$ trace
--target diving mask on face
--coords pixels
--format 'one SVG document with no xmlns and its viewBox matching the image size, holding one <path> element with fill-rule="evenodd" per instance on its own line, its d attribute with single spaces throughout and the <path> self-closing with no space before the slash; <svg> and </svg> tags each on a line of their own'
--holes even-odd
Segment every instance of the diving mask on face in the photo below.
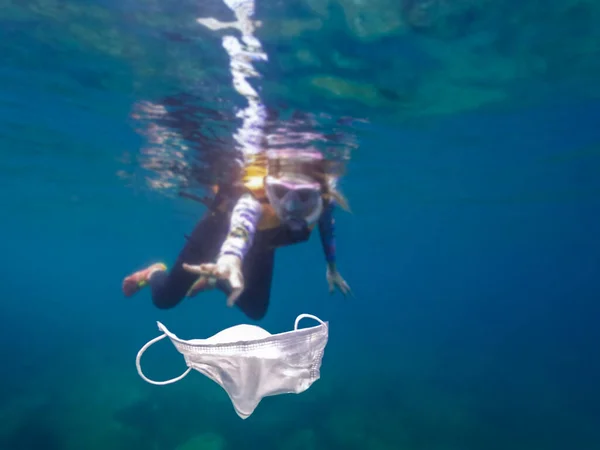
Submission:
<svg viewBox="0 0 600 450">
<path fill-rule="evenodd" d="M 306 181 L 296 180 L 292 180 L 288 178 L 278 179 L 268 175 L 265 180 L 266 195 L 271 205 L 274 209 L 279 218 L 285 221 L 290 220 L 303 220 L 310 225 L 315 223 L 318 219 L 322 211 L 323 205 L 321 194 L 321 187 L 319 183 Z"/>
</svg>

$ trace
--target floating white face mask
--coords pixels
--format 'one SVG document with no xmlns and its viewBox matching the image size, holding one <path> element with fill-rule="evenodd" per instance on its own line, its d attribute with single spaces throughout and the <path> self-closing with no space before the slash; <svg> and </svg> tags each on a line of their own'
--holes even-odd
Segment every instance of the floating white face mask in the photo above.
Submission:
<svg viewBox="0 0 600 450">
<path fill-rule="evenodd" d="M 238 325 L 224 330 L 207 339 L 181 340 L 158 321 L 158 327 L 164 334 L 150 341 L 139 350 L 136 360 L 136 364 L 139 375 L 147 382 L 158 385 L 170 384 L 181 380 L 194 368 L 220 385 L 228 394 L 238 415 L 243 419 L 250 416 L 264 397 L 288 393 L 302 393 L 320 378 L 320 368 L 325 347 L 328 340 L 328 323 L 308 314 L 303 314 L 297 317 L 293 331 L 273 335 L 258 326 L 250 325 Z M 188 369 L 180 376 L 170 380 L 157 382 L 147 378 L 141 370 L 140 361 L 142 355 L 149 346 L 168 336 L 176 348 L 184 357 Z M 321 324 L 310 328 L 298 329 L 299 321 L 304 318 L 312 318 Z"/>
</svg>

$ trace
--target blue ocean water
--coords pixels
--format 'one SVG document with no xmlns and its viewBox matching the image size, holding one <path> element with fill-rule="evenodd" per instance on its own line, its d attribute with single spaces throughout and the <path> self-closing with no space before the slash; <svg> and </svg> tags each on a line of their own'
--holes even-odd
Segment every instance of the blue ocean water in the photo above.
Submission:
<svg viewBox="0 0 600 450">
<path fill-rule="evenodd" d="M 197 3 L 54 1 L 2 2 L 0 57 L 0 147 L 3 277 L 0 383 L 0 449 L 124 449 L 191 450 L 210 449 L 557 449 L 592 450 L 600 448 L 600 359 L 597 351 L 600 283 L 600 119 L 597 8 L 592 2 L 481 2 L 402 1 L 257 2 L 258 36 L 270 60 L 258 65 L 262 76 L 253 80 L 272 116 L 271 133 L 284 139 L 311 129 L 322 147 L 349 155 L 340 185 L 353 212 L 337 212 L 338 267 L 356 296 L 328 295 L 323 256 L 316 235 L 306 244 L 278 250 L 270 311 L 258 324 L 273 333 L 291 330 L 297 315 L 308 312 L 330 322 L 330 335 L 319 379 L 306 393 L 265 398 L 249 419 L 241 421 L 222 388 L 197 372 L 170 386 L 147 385 L 136 373 L 135 356 L 142 345 L 159 334 L 157 320 L 184 339 L 204 338 L 234 324 L 251 323 L 219 293 L 209 292 L 166 311 L 153 307 L 148 291 L 126 299 L 121 292 L 122 278 L 156 260 L 171 264 L 205 207 L 177 195 L 177 187 L 190 181 L 189 167 L 205 167 L 211 177 L 227 160 L 244 100 L 232 87 L 229 61 L 216 32 L 200 28 L 196 17 L 235 20 L 221 1 Z M 152 379 L 169 379 L 185 371 L 185 361 L 165 340 L 144 354 L 143 367 Z M 156 112 L 164 108 L 173 112 L 166 120 Z"/>
</svg>

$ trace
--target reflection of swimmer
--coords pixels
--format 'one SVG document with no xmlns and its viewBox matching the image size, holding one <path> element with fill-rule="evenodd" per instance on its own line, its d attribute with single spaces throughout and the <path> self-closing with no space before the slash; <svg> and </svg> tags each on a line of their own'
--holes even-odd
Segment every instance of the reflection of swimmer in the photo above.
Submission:
<svg viewBox="0 0 600 450">
<path fill-rule="evenodd" d="M 239 187 L 220 187 L 209 210 L 196 226 L 170 272 L 163 263 L 156 263 L 125 278 L 122 289 L 126 296 L 131 296 L 147 285 L 151 286 L 153 302 L 159 308 L 175 307 L 185 296 L 192 296 L 204 290 L 216 287 L 228 295 L 228 305 L 236 304 L 250 319 L 259 320 L 265 315 L 269 303 L 276 248 L 308 240 L 314 227 L 318 226 L 327 265 L 326 275 L 331 293 L 337 286 L 345 296 L 351 289 L 338 272 L 336 266 L 333 210 L 336 203 L 345 208 L 345 201 L 335 189 L 334 177 L 328 174 L 327 164 L 320 153 L 279 151 L 255 157 L 246 167 L 244 179 Z"/>
</svg>

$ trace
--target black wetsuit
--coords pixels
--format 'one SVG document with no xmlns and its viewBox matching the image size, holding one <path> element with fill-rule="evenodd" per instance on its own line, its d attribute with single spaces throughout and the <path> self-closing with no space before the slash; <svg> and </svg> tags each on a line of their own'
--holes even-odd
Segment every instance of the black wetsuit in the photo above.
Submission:
<svg viewBox="0 0 600 450">
<path fill-rule="evenodd" d="M 162 309 L 174 307 L 184 299 L 188 291 L 198 278 L 197 274 L 187 271 L 182 267 L 183 263 L 194 265 L 215 261 L 228 232 L 232 206 L 223 209 L 213 207 L 208 210 L 189 236 L 172 269 L 168 272 L 155 271 L 150 280 L 153 304 Z M 283 225 L 277 228 L 257 231 L 252 245 L 243 260 L 242 271 L 245 282 L 245 289 L 235 303 L 250 319 L 259 320 L 265 316 L 269 303 L 274 268 L 275 248 L 306 241 L 310 237 L 311 231 L 308 227 L 291 227 Z M 226 294 L 230 294 L 230 287 L 226 281 L 218 280 L 217 287 Z M 214 203 L 220 203 L 218 196 Z"/>
</svg>

